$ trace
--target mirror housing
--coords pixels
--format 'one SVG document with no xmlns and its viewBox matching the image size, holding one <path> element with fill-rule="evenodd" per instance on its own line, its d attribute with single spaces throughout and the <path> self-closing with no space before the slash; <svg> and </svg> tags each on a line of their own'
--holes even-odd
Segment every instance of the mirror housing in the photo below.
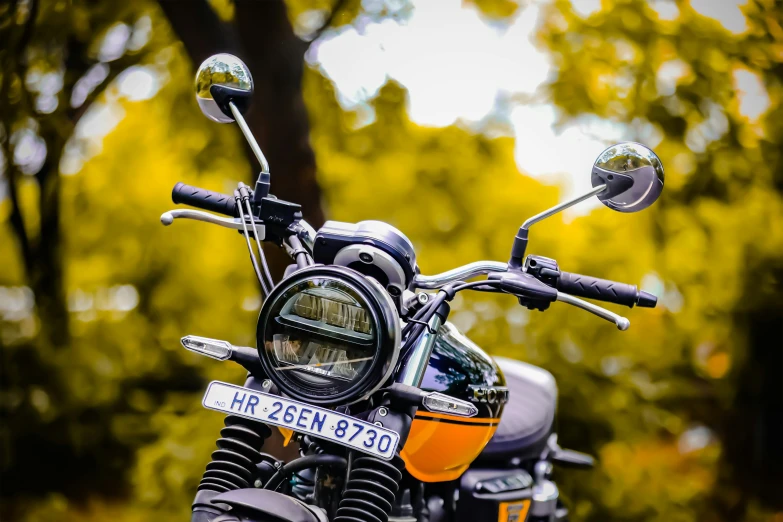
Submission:
<svg viewBox="0 0 783 522">
<path fill-rule="evenodd" d="M 196 98 L 202 113 L 210 119 L 220 123 L 231 123 L 236 120 L 230 106 L 231 102 L 242 115 L 248 110 L 253 91 L 253 81 L 249 70 L 242 60 L 230 54 L 216 54 L 206 59 L 200 66 L 196 74 L 195 81 Z"/>
<path fill-rule="evenodd" d="M 242 60 L 232 55 L 223 53 L 210 56 L 200 66 L 196 74 L 195 82 L 196 98 L 202 113 L 213 121 L 221 123 L 237 123 L 252 151 L 261 166 L 261 170 L 254 195 L 254 202 L 259 203 L 269 192 L 269 165 L 263 153 L 243 116 L 249 107 L 253 92 L 253 81 L 249 70 Z"/>
<path fill-rule="evenodd" d="M 653 204 L 662 193 L 664 182 L 664 171 L 662 163 L 658 157 L 650 148 L 635 142 L 622 142 L 614 145 L 604 150 L 595 161 L 591 175 L 591 183 L 594 188 L 605 184 L 607 188 L 596 196 L 606 206 L 616 211 L 628 213 L 643 210 Z"/>
</svg>

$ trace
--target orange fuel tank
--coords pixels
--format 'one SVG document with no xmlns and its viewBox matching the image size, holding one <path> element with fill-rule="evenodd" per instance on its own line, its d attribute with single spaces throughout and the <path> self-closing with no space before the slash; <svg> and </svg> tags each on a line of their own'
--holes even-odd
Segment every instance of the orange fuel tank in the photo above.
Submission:
<svg viewBox="0 0 783 522">
<path fill-rule="evenodd" d="M 426 391 L 435 391 L 463 400 L 470 401 L 478 407 L 479 413 L 475 417 L 467 418 L 431 412 L 420 409 L 414 418 L 409 436 L 401 453 L 407 469 L 415 478 L 425 482 L 441 482 L 458 478 L 481 452 L 497 428 L 508 393 L 502 372 L 494 360 L 447 321 L 440 329 L 429 364 L 420 387 Z"/>
</svg>

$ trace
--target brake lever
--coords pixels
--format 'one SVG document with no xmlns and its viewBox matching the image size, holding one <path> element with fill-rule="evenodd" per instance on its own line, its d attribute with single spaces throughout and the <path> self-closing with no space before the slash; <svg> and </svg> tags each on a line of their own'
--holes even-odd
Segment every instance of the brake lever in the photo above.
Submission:
<svg viewBox="0 0 783 522">
<path fill-rule="evenodd" d="M 624 317 L 614 313 L 609 310 L 591 303 L 561 292 L 557 292 L 557 296 L 556 300 L 562 302 L 575 306 L 591 313 L 597 316 L 615 324 L 619 330 L 624 331 L 628 329 L 630 325 L 630 321 Z"/>
<path fill-rule="evenodd" d="M 164 226 L 168 226 L 172 224 L 175 219 L 191 219 L 209 223 L 233 230 L 243 231 L 243 222 L 238 218 L 233 219 L 220 217 L 213 214 L 196 210 L 182 209 L 178 209 L 163 213 L 160 218 L 161 222 Z M 260 236 L 258 240 L 263 240 L 265 235 L 265 227 L 262 222 L 256 221 L 255 226 Z M 248 226 L 253 224 L 246 223 Z"/>
</svg>

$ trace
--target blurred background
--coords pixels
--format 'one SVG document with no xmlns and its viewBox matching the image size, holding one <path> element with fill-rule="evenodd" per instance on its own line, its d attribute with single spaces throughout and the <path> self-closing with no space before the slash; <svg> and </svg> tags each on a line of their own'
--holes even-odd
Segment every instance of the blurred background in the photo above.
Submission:
<svg viewBox="0 0 783 522">
<path fill-rule="evenodd" d="M 452 321 L 487 351 L 540 365 L 555 374 L 560 388 L 559 429 L 562 445 L 597 455 L 601 463 L 593 472 L 562 472 L 556 475 L 576 521 L 783 521 L 783 6 L 775 0 L 187 0 L 5 0 L 0 6 L 0 344 L 2 351 L 0 406 L 1 519 L 11 521 L 188 520 L 194 490 L 222 425 L 222 415 L 200 408 L 201 393 L 211 378 L 242 382 L 244 371 L 181 350 L 178 338 L 190 333 L 252 345 L 260 299 L 244 243 L 230 231 L 192 221 L 165 228 L 158 222 L 177 180 L 227 193 L 258 174 L 237 128 L 206 121 L 194 100 L 193 77 L 197 64 L 214 52 L 232 52 L 247 62 L 257 89 L 249 122 L 271 163 L 274 194 L 303 204 L 305 217 L 316 226 L 325 220 L 385 220 L 403 230 L 415 243 L 424 274 L 481 259 L 507 260 L 514 232 L 525 218 L 587 187 L 591 164 L 604 147 L 618 140 L 636 140 L 654 148 L 666 167 L 666 189 L 658 204 L 640 214 L 620 215 L 591 202 L 535 227 L 529 252 L 557 258 L 563 269 L 633 283 L 661 296 L 657 310 L 625 310 L 633 325 L 627 333 L 576 309 L 555 305 L 547 313 L 528 312 L 511 299 L 482 294 L 464 295 L 455 302 Z"/>
</svg>

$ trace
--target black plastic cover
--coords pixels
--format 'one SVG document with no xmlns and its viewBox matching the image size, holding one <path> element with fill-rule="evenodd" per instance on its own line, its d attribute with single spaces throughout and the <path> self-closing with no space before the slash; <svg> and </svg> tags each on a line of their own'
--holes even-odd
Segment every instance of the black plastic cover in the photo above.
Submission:
<svg viewBox="0 0 783 522">
<path fill-rule="evenodd" d="M 566 272 L 562 272 L 557 282 L 557 289 L 571 295 L 604 301 L 632 307 L 636 305 L 653 308 L 657 303 L 657 298 L 646 292 L 640 292 L 636 286 L 588 276 Z"/>
<path fill-rule="evenodd" d="M 505 520 L 514 520 L 523 521 L 532 497 L 532 479 L 527 471 L 520 469 L 470 469 L 460 478 L 459 493 L 455 518 L 457 522 L 468 522 Z M 504 514 L 501 519 L 501 504 L 504 509 Z"/>
<path fill-rule="evenodd" d="M 239 489 L 217 495 L 212 501 L 213 504 L 225 504 L 231 508 L 230 513 L 243 519 L 254 521 L 283 522 L 327 522 L 325 515 L 318 516 L 317 508 L 311 507 L 295 499 L 273 491 L 260 489 Z"/>
<path fill-rule="evenodd" d="M 371 245 L 381 250 L 390 256 L 399 264 L 405 275 L 406 281 L 406 286 L 411 283 L 416 272 L 416 260 L 415 251 L 411 242 L 401 231 L 386 223 L 378 221 L 363 221 L 355 224 L 328 220 L 316 235 L 313 255 L 315 263 L 332 264 L 339 251 L 347 246 L 355 244 L 366 244 Z"/>
<path fill-rule="evenodd" d="M 176 204 L 184 204 L 233 217 L 238 217 L 238 212 L 235 198 L 231 196 L 192 186 L 179 182 L 174 187 L 172 191 L 172 201 Z"/>
<path fill-rule="evenodd" d="M 610 199 L 629 190 L 634 184 L 634 178 L 624 173 L 606 170 L 596 166 L 593 167 L 592 176 L 592 183 L 594 187 L 604 183 L 607 188 L 602 192 L 597 195 L 600 200 Z"/>
<path fill-rule="evenodd" d="M 230 109 L 229 103 L 233 103 L 240 113 L 244 115 L 248 111 L 252 97 L 252 91 L 237 88 L 224 85 L 214 84 L 210 88 L 210 92 L 214 100 L 223 113 L 230 118 L 234 119 L 234 115 Z"/>
<path fill-rule="evenodd" d="M 499 280 L 501 289 L 516 296 L 536 301 L 553 302 L 557 299 L 557 291 L 553 288 L 540 281 L 533 276 L 519 271 L 505 272 L 501 275 L 491 274 L 489 280 Z"/>
</svg>

